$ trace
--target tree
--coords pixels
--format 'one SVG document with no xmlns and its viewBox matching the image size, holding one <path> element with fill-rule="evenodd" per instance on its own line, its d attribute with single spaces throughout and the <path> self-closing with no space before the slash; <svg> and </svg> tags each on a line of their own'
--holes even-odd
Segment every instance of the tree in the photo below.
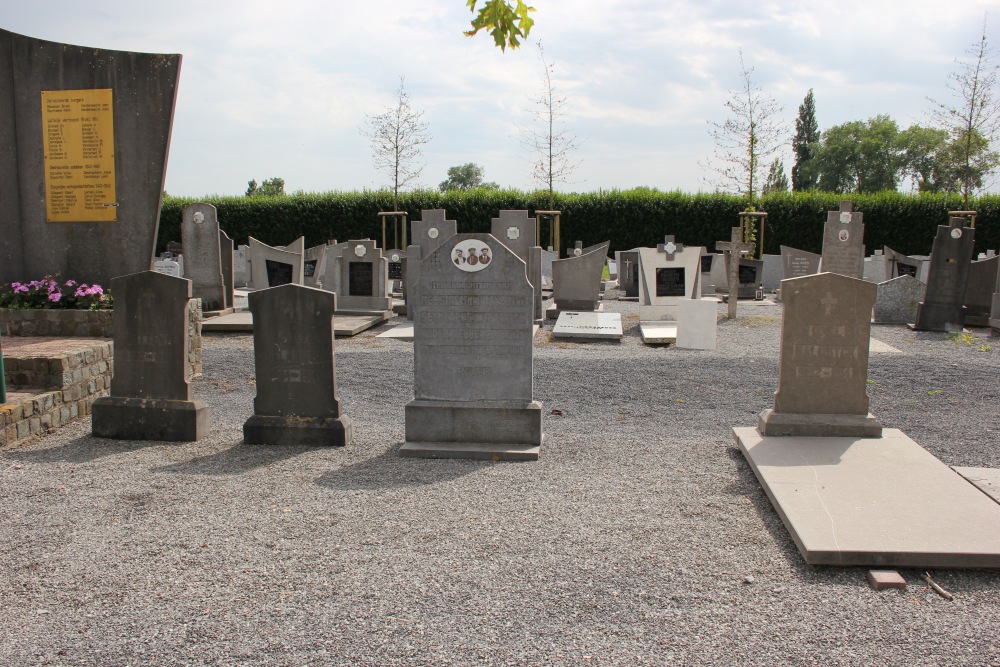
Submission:
<svg viewBox="0 0 1000 667">
<path fill-rule="evenodd" d="M 937 107 L 932 113 L 933 118 L 950 133 L 957 150 L 955 167 L 960 184 L 965 208 L 974 191 L 982 187 L 985 176 L 1000 164 L 1000 154 L 991 150 L 991 145 L 1000 127 L 1000 100 L 996 96 L 995 88 L 1000 67 L 996 54 L 988 43 L 986 32 L 986 20 L 984 16 L 982 38 L 967 50 L 969 61 L 955 60 L 961 69 L 949 75 L 950 81 L 946 84 L 958 101 L 953 104 L 944 103 L 928 98 Z"/>
<path fill-rule="evenodd" d="M 707 180 L 718 189 L 748 197 L 748 209 L 753 209 L 756 196 L 762 185 L 760 172 L 765 161 L 777 153 L 785 140 L 785 129 L 778 117 L 783 110 L 772 97 L 764 93 L 760 85 L 752 81 L 753 68 L 746 68 L 741 49 L 739 53 L 741 89 L 737 91 L 730 91 L 731 98 L 723 104 L 732 116 L 723 123 L 708 121 L 711 128 L 709 132 L 715 142 L 713 157 L 708 166 L 717 175 Z"/>
<path fill-rule="evenodd" d="M 404 77 L 400 76 L 395 106 L 387 107 L 384 113 L 376 115 L 366 115 L 362 134 L 371 140 L 373 152 L 373 165 L 389 177 L 393 193 L 393 211 L 398 210 L 399 192 L 418 180 L 424 166 L 415 163 L 422 154 L 421 146 L 428 143 L 431 138 L 428 132 L 428 125 L 422 121 L 423 113 L 413 110 L 410 99 L 404 88 Z"/>
<path fill-rule="evenodd" d="M 832 127 L 823 132 L 818 154 L 815 159 L 819 174 L 819 190 L 842 193 L 869 193 L 895 189 L 906 167 L 906 159 L 899 147 L 898 137 L 899 131 L 896 122 L 887 115 L 879 115 L 866 121 L 854 121 Z"/>
<path fill-rule="evenodd" d="M 448 178 L 439 184 L 439 189 L 442 193 L 451 190 L 468 190 L 476 188 L 499 189 L 499 185 L 494 182 L 483 182 L 483 169 L 474 163 L 468 163 L 448 168 L 447 174 Z"/>
<path fill-rule="evenodd" d="M 775 160 L 771 163 L 768 174 L 762 189 L 762 194 L 767 194 L 773 192 L 787 192 L 789 189 L 789 182 L 781 158 L 775 158 Z"/>
<path fill-rule="evenodd" d="M 493 36 L 496 45 L 504 51 L 507 45 L 515 50 L 520 44 L 519 38 L 523 39 L 527 37 L 534 23 L 529 12 L 534 12 L 535 8 L 526 5 L 523 0 L 517 0 L 516 7 L 506 0 L 487 0 L 471 23 L 472 30 L 466 31 L 465 35 L 470 37 L 485 29 Z M 479 0 L 467 0 L 467 5 L 474 14 Z"/>
<path fill-rule="evenodd" d="M 554 63 L 546 62 L 543 45 L 539 40 L 537 44 L 543 71 L 542 88 L 533 99 L 535 106 L 531 126 L 521 128 L 522 143 L 538 157 L 533 168 L 533 180 L 548 191 L 548 206 L 551 210 L 554 205 L 554 186 L 558 183 L 566 183 L 569 176 L 579 163 L 572 158 L 572 154 L 579 146 L 576 137 L 565 128 L 565 119 L 569 111 L 567 98 L 558 96 L 553 80 Z"/>
<path fill-rule="evenodd" d="M 817 175 L 813 161 L 821 136 L 818 124 L 815 115 L 815 99 L 811 88 L 798 109 L 798 116 L 795 123 L 795 133 L 792 143 L 795 160 L 792 170 L 792 177 L 791 181 L 792 189 L 796 191 L 803 191 L 815 188 L 817 184 Z"/>
<path fill-rule="evenodd" d="M 952 166 L 954 159 L 954 143 L 946 130 L 914 125 L 897 135 L 897 143 L 904 165 L 904 175 L 909 176 L 919 192 L 956 192 L 958 188 L 957 175 Z"/>
<path fill-rule="evenodd" d="M 284 187 L 285 183 L 284 179 L 275 177 L 274 178 L 266 179 L 258 186 L 256 180 L 252 180 L 248 182 L 248 187 L 246 192 L 246 196 L 256 196 L 260 195 L 267 196 L 281 196 L 285 195 Z"/>
</svg>

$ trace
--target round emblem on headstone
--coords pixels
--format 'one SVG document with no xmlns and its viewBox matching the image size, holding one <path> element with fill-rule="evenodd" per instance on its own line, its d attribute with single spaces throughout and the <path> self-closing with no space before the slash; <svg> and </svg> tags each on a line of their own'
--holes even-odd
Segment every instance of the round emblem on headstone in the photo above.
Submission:
<svg viewBox="0 0 1000 667">
<path fill-rule="evenodd" d="M 356 256 L 360 258 L 366 256 L 367 250 L 365 246 L 360 244 L 355 247 L 354 252 Z"/>
<path fill-rule="evenodd" d="M 432 239 L 436 239 L 437 238 L 439 234 L 439 230 L 437 228 L 431 227 L 427 232 L 428 237 Z"/>
<path fill-rule="evenodd" d="M 204 222 L 204 215 L 202 212 L 198 211 L 193 214 L 193 221 L 198 224 L 200 224 Z"/>
<path fill-rule="evenodd" d="M 574 248 L 573 251 L 573 255 L 576 256 L 581 256 L 582 254 L 582 249 L 578 248 Z"/>
<path fill-rule="evenodd" d="M 962 230 L 959 228 L 953 228 L 950 233 L 951 237 L 955 239 L 957 239 L 961 238 L 962 234 Z"/>
<path fill-rule="evenodd" d="M 841 230 L 839 233 L 839 240 L 843 242 L 843 241 L 847 241 L 849 239 L 850 235 L 848 230 Z"/>
<path fill-rule="evenodd" d="M 400 260 L 400 255 L 397 253 L 393 253 L 390 257 L 390 261 L 394 262 L 399 262 Z"/>
<path fill-rule="evenodd" d="M 851 212 L 843 212 L 839 214 L 839 219 L 842 224 L 849 224 L 851 221 Z"/>
<path fill-rule="evenodd" d="M 520 234 L 520 230 L 515 226 L 509 226 L 506 231 L 506 235 L 509 240 L 517 240 Z"/>
<path fill-rule="evenodd" d="M 478 272 L 487 267 L 493 261 L 492 252 L 488 244 L 477 240 L 467 239 L 456 244 L 451 251 L 451 262 L 459 269 L 466 272 Z"/>
</svg>

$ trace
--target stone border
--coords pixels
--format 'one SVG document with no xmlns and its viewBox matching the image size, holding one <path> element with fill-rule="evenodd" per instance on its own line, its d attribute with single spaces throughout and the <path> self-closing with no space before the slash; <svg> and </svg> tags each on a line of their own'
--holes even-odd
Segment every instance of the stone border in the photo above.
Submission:
<svg viewBox="0 0 1000 667">
<path fill-rule="evenodd" d="M 46 309 L 14 309 L 0 308 L 0 334 L 12 336 L 94 337 L 111 338 L 113 334 L 112 321 L 113 310 L 68 310 Z"/>
</svg>

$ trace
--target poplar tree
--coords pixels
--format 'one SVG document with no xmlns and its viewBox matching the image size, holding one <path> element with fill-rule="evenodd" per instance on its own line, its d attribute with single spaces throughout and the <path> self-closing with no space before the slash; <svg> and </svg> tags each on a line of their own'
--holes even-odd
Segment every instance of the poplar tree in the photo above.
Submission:
<svg viewBox="0 0 1000 667">
<path fill-rule="evenodd" d="M 821 135 L 815 115 L 815 104 L 813 91 L 811 88 L 798 109 L 798 116 L 795 123 L 795 133 L 792 144 L 795 160 L 792 170 L 791 186 L 794 191 L 803 191 L 816 188 L 818 180 L 818 172 L 813 161 Z"/>
</svg>

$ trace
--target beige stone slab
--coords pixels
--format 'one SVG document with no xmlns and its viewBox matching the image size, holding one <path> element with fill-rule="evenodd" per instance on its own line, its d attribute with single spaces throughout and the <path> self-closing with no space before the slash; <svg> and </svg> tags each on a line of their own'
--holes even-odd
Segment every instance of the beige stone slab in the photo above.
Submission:
<svg viewBox="0 0 1000 667">
<path fill-rule="evenodd" d="M 960 467 L 952 467 L 956 472 L 998 503 L 1000 503 L 1000 469 Z"/>
<path fill-rule="evenodd" d="M 1000 568 L 1000 506 L 900 431 L 884 428 L 882 438 L 762 437 L 755 428 L 733 428 L 736 440 L 807 564 L 878 567 Z"/>
<path fill-rule="evenodd" d="M 676 343 L 677 335 L 677 325 L 675 321 L 670 323 L 657 321 L 647 322 L 640 321 L 639 328 L 642 339 L 645 344 L 672 344 Z"/>
<path fill-rule="evenodd" d="M 205 320 L 202 325 L 202 332 L 253 332 L 252 314 L 248 311 L 240 311 L 226 315 Z M 385 315 L 361 315 L 344 316 L 338 315 L 334 317 L 334 332 L 336 337 L 350 337 L 373 327 L 385 321 Z"/>
<path fill-rule="evenodd" d="M 378 338 L 390 338 L 404 341 L 413 342 L 414 328 L 413 322 L 405 322 L 377 335 Z M 533 335 L 537 332 L 540 326 L 536 324 L 533 327 Z"/>
<path fill-rule="evenodd" d="M 902 352 L 898 349 L 888 344 L 871 337 L 869 344 L 869 354 L 901 354 Z"/>
</svg>

